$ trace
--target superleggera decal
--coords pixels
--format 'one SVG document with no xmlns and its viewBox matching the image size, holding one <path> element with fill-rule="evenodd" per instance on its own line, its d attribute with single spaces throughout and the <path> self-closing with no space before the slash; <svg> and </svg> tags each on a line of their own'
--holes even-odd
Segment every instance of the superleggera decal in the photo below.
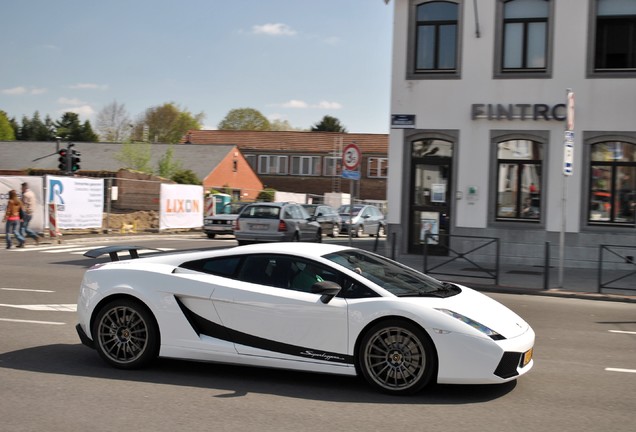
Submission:
<svg viewBox="0 0 636 432">
<path fill-rule="evenodd" d="M 186 307 L 179 299 L 175 297 L 176 301 L 195 332 L 199 335 L 205 335 L 210 337 L 227 341 L 246 346 L 310 359 L 347 364 L 353 364 L 353 356 L 338 353 L 319 351 L 304 347 L 278 342 L 237 331 L 215 323 L 208 320 L 195 313 Z"/>
</svg>

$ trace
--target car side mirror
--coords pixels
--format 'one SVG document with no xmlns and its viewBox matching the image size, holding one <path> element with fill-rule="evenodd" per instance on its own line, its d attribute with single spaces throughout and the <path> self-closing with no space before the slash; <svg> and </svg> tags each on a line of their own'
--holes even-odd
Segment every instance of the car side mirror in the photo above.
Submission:
<svg viewBox="0 0 636 432">
<path fill-rule="evenodd" d="M 335 282 L 329 281 L 323 281 L 314 283 L 311 287 L 311 293 L 317 294 L 321 294 L 321 302 L 326 304 L 330 302 L 341 290 L 341 286 Z"/>
</svg>

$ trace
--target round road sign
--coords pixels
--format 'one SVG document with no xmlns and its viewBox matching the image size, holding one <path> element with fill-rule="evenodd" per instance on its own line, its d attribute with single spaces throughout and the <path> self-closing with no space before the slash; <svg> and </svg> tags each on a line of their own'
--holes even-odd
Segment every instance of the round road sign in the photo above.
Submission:
<svg viewBox="0 0 636 432">
<path fill-rule="evenodd" d="M 345 169 L 350 170 L 355 170 L 359 165 L 361 161 L 361 154 L 360 150 L 357 145 L 352 143 L 345 146 L 343 153 L 342 161 Z"/>
</svg>

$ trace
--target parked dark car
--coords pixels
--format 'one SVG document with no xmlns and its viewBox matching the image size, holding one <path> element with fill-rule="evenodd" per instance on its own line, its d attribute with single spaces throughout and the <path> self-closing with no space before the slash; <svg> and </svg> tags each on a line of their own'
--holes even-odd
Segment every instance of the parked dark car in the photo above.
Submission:
<svg viewBox="0 0 636 432">
<path fill-rule="evenodd" d="M 209 238 L 213 239 L 217 235 L 222 234 L 233 234 L 234 222 L 240 212 L 246 205 L 251 204 L 250 202 L 232 202 L 225 205 L 220 212 L 213 216 L 205 217 L 204 220 L 204 231 Z"/>
<path fill-rule="evenodd" d="M 241 212 L 235 222 L 234 233 L 239 245 L 263 242 L 305 241 L 322 242 L 322 231 L 320 226 L 307 212 L 300 204 L 283 202 L 273 203 L 262 202 L 248 205 Z"/>
<path fill-rule="evenodd" d="M 339 236 L 342 220 L 336 209 L 324 204 L 303 204 L 302 206 L 308 213 L 311 216 L 320 224 L 323 234 L 327 235 L 330 237 L 335 237 Z"/>
<path fill-rule="evenodd" d="M 380 209 L 372 205 L 362 205 L 354 204 L 352 210 L 348 204 L 339 207 L 338 212 L 342 219 L 341 232 L 348 232 L 351 226 L 352 232 L 352 237 L 359 237 L 364 234 L 368 234 L 372 236 L 377 234 L 384 235 L 385 225 L 385 219 L 384 215 Z"/>
</svg>

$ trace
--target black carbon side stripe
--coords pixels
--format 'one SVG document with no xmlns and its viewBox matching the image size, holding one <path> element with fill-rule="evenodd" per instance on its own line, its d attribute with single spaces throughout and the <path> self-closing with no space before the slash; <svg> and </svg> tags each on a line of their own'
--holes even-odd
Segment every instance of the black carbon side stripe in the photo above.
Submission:
<svg viewBox="0 0 636 432">
<path fill-rule="evenodd" d="M 275 341 L 243 333 L 212 322 L 200 316 L 189 309 L 175 296 L 177 303 L 195 332 L 200 336 L 203 335 L 251 347 L 284 354 L 300 357 L 311 360 L 319 360 L 345 364 L 353 364 L 354 360 L 353 356 L 337 353 L 321 351 Z"/>
</svg>

